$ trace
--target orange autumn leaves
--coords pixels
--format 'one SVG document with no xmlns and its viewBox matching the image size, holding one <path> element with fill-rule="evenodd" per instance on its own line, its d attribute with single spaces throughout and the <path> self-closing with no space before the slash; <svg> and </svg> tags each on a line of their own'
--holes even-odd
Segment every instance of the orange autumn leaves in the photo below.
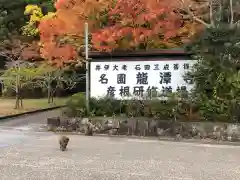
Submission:
<svg viewBox="0 0 240 180">
<path fill-rule="evenodd" d="M 84 33 L 84 23 L 87 21 L 94 26 L 94 22 L 98 20 L 97 18 L 102 9 L 106 9 L 112 1 L 104 0 L 60 0 L 55 3 L 56 11 L 54 15 L 50 18 L 45 18 L 40 22 L 39 27 L 41 46 L 41 54 L 44 58 L 48 60 L 53 64 L 60 66 L 70 63 L 78 58 L 78 49 L 83 45 Z"/>
<path fill-rule="evenodd" d="M 71 60 L 73 60 L 77 57 L 77 53 L 75 49 L 72 45 L 68 44 L 62 43 L 59 41 L 61 37 L 62 36 L 63 36 L 65 32 L 64 30 L 66 26 L 66 24 L 56 17 L 54 17 L 50 19 L 42 20 L 39 26 L 40 36 L 41 47 L 40 52 L 42 57 L 47 60 L 52 64 L 58 65 L 59 66 L 63 66 L 63 65 Z"/>
<path fill-rule="evenodd" d="M 177 11 L 178 5 L 175 0 L 58 0 L 55 4 L 56 10 L 55 15 L 49 18 L 43 18 L 39 25 L 41 48 L 41 55 L 52 63 L 61 66 L 78 58 L 78 51 L 84 43 L 84 23 L 88 21 L 91 42 L 90 42 L 94 50 L 105 51 L 112 51 L 118 49 L 142 49 L 179 47 L 189 35 L 188 30 L 193 31 L 190 21 L 186 24 L 183 20 L 182 15 Z"/>
<path fill-rule="evenodd" d="M 103 50 L 107 51 L 120 48 L 123 49 L 132 49 L 140 46 L 141 45 L 145 48 L 149 48 L 153 43 L 158 44 L 161 40 L 162 44 L 167 43 L 170 39 L 178 36 L 178 31 L 182 24 L 181 16 L 173 12 L 174 6 L 170 4 L 166 1 L 160 1 L 152 0 L 148 1 L 144 0 L 118 0 L 118 3 L 114 7 L 109 9 L 109 16 L 106 27 L 102 29 L 95 31 L 92 35 L 92 42 L 94 47 L 99 50 Z"/>
</svg>

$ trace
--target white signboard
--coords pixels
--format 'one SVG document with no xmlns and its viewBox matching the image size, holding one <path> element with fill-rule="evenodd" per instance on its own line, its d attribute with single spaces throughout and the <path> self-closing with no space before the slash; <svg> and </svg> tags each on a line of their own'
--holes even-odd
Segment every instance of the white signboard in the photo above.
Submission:
<svg viewBox="0 0 240 180">
<path fill-rule="evenodd" d="M 111 96 L 117 99 L 127 99 L 135 97 L 143 97 L 150 92 L 154 90 L 158 91 L 158 93 L 171 92 L 175 92 L 181 90 L 185 90 L 189 91 L 194 86 L 189 84 L 185 81 L 190 81 L 183 78 L 184 72 L 191 70 L 191 68 L 196 61 L 192 60 L 157 60 L 153 60 L 141 61 L 116 61 L 96 62 L 92 61 L 90 64 L 90 97 L 100 98 L 106 96 Z"/>
</svg>

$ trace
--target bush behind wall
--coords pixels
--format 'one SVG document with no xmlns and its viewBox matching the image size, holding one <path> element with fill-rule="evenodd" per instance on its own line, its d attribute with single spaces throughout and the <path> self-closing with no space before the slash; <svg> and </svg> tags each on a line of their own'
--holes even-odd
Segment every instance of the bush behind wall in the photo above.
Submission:
<svg viewBox="0 0 240 180">
<path fill-rule="evenodd" d="M 99 98 L 101 99 L 90 98 L 90 116 L 105 116 L 110 117 L 114 115 L 116 116 L 135 117 L 151 117 L 163 120 L 170 120 L 175 119 L 173 120 L 190 121 L 199 121 L 199 115 L 197 106 L 192 101 L 190 104 L 185 100 L 180 100 L 176 97 L 172 96 L 166 100 L 152 99 L 154 100 L 138 100 L 134 99 L 130 100 L 118 100 L 111 98 L 107 97 Z M 77 93 L 72 96 L 67 103 L 67 107 L 63 111 L 64 114 L 70 117 L 83 117 L 87 116 L 85 104 L 85 93 Z"/>
</svg>

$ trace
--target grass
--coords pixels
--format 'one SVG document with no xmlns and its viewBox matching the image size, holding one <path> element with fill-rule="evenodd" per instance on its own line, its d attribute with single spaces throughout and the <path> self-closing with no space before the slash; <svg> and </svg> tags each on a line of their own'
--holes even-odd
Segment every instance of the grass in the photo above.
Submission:
<svg viewBox="0 0 240 180">
<path fill-rule="evenodd" d="M 0 98 L 0 117 L 3 116 L 16 114 L 25 112 L 37 110 L 57 106 L 65 105 L 65 104 L 68 99 L 69 98 L 56 98 L 54 99 L 54 103 L 48 104 L 47 100 L 46 98 L 38 99 L 23 99 L 23 108 L 18 109 L 14 109 L 15 103 L 15 99 L 12 99 Z"/>
</svg>

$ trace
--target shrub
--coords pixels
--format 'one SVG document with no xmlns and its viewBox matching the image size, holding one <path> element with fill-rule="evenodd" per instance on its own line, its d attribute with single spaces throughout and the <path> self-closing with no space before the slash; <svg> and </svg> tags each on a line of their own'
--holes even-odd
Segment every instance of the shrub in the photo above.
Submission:
<svg viewBox="0 0 240 180">
<path fill-rule="evenodd" d="M 89 106 L 90 104 L 90 115 L 93 116 L 111 116 L 114 114 L 120 114 L 121 112 L 122 106 L 121 102 L 115 99 L 105 97 L 99 99 L 91 98 L 90 99 Z M 84 93 L 77 93 L 72 96 L 67 103 L 67 106 L 64 111 L 65 111 L 65 115 L 69 116 L 70 117 L 76 116 L 80 117 L 87 116 L 86 106 L 85 101 L 86 101 Z"/>
<path fill-rule="evenodd" d="M 101 99 L 90 98 L 90 108 L 91 116 L 108 116 L 119 115 L 123 114 L 129 117 L 138 117 L 142 116 L 149 117 L 153 117 L 164 120 L 176 118 L 182 120 L 182 119 L 187 120 L 193 120 L 188 117 L 190 113 L 191 105 L 186 101 L 179 102 L 175 96 L 171 97 L 171 96 L 166 100 L 161 100 L 157 99 L 149 100 L 139 100 L 135 99 L 122 101 L 107 97 L 99 98 Z M 67 107 L 63 110 L 64 114 L 71 117 L 75 116 L 79 116 L 81 117 L 86 116 L 85 97 L 85 93 L 77 93 L 71 97 L 67 103 Z"/>
<path fill-rule="evenodd" d="M 129 117 L 136 117 L 141 116 L 143 115 L 143 111 L 144 105 L 143 101 L 141 101 L 133 99 L 134 100 L 131 100 L 125 101 L 124 106 L 125 104 L 125 111 L 124 113 Z"/>
<path fill-rule="evenodd" d="M 67 102 L 66 105 L 67 107 L 63 110 L 65 111 L 65 115 L 66 115 L 70 117 L 82 117 L 86 115 L 85 97 L 85 94 L 81 93 L 76 93 L 78 94 L 74 94 Z"/>
<path fill-rule="evenodd" d="M 94 99 L 91 107 L 92 112 L 94 112 L 94 115 L 99 116 L 112 116 L 114 114 L 120 114 L 121 112 L 121 105 L 120 101 L 112 98 L 106 97 L 105 97 L 98 99 L 99 100 Z"/>
<path fill-rule="evenodd" d="M 153 101 L 149 101 L 149 102 L 153 116 L 155 116 L 157 118 L 165 120 L 169 119 L 173 119 L 174 115 L 173 113 L 173 109 L 175 109 L 176 105 L 176 101 L 174 100 L 151 100 Z"/>
</svg>

